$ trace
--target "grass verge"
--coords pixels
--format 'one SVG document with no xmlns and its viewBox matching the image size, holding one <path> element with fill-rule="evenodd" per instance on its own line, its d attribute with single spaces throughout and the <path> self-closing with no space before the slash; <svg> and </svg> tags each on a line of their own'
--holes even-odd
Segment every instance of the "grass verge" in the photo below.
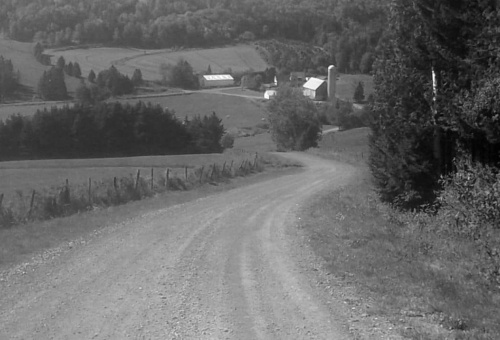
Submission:
<svg viewBox="0 0 500 340">
<path fill-rule="evenodd" d="M 341 279 L 347 285 L 354 287 L 363 301 L 374 301 L 373 305 L 365 307 L 360 317 L 382 316 L 391 320 L 405 339 L 500 339 L 500 290 L 485 284 L 475 263 L 481 260 L 470 241 L 436 232 L 440 229 L 434 216 L 400 212 L 380 203 L 372 187 L 369 172 L 359 152 L 366 153 L 366 146 L 360 140 L 366 140 L 367 131 L 358 129 L 334 134 L 334 139 L 323 139 L 320 148 L 310 152 L 321 156 L 349 162 L 359 167 L 360 178 L 344 188 L 330 192 L 316 198 L 301 210 L 301 226 L 308 237 L 311 247 L 325 262 L 328 271 Z"/>
</svg>

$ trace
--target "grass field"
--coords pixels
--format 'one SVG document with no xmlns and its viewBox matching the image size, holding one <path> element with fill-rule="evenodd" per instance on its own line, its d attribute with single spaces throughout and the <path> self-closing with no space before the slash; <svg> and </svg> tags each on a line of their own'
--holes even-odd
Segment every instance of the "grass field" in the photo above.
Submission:
<svg viewBox="0 0 500 340">
<path fill-rule="evenodd" d="M 341 99 L 348 101 L 353 101 L 353 95 L 356 87 L 360 81 L 364 83 L 364 93 L 366 98 L 374 92 L 374 88 L 373 77 L 369 75 L 359 74 L 340 74 L 336 86 L 336 96 Z"/>
<path fill-rule="evenodd" d="M 404 338 L 426 340 L 465 339 L 500 339 L 500 287 L 487 286 L 475 264 L 482 260 L 471 241 L 435 232 L 439 227 L 439 221 L 432 216 L 398 212 L 381 203 L 375 193 L 366 162 L 368 149 L 367 140 L 369 129 L 362 128 L 329 134 L 322 139 L 320 148 L 309 151 L 323 157 L 349 162 L 357 167 L 358 178 L 346 187 L 338 190 L 327 192 L 312 200 L 300 211 L 301 226 L 311 247 L 324 261 L 325 266 L 334 279 L 355 290 L 357 298 L 344 301 L 359 313 L 358 318 L 376 323 L 379 316 L 390 319 Z"/>
<path fill-rule="evenodd" d="M 27 100 L 31 100 L 35 91 L 39 80 L 43 74 L 43 72 L 49 69 L 51 67 L 40 64 L 35 58 L 33 54 L 33 43 L 26 43 L 0 38 L 0 54 L 5 58 L 12 60 L 14 69 L 20 71 L 20 83 L 28 89 L 27 93 L 24 93 L 22 97 L 15 99 Z M 68 91 L 71 96 L 81 81 L 73 77 L 66 76 L 65 80 Z M 2 109 L 0 107 L 0 113 L 2 113 Z"/>
<path fill-rule="evenodd" d="M 207 71 L 209 64 L 213 73 L 221 73 L 230 68 L 234 72 L 241 72 L 250 69 L 257 71 L 263 71 L 268 65 L 260 56 L 253 46 L 247 45 L 233 46 L 207 49 L 173 50 L 146 50 L 122 48 L 111 48 L 107 47 L 83 49 L 58 49 L 47 51 L 55 59 L 62 55 L 67 62 L 72 61 L 80 64 L 84 76 L 92 69 L 96 72 L 109 68 L 113 64 L 121 72 L 131 76 L 136 68 L 140 69 L 145 80 L 161 80 L 158 67 L 163 63 L 176 64 L 181 57 L 189 62 L 196 72 Z"/>
<path fill-rule="evenodd" d="M 208 115 L 215 111 L 219 118 L 223 118 L 223 123 L 226 128 L 237 127 L 251 127 L 255 125 L 265 117 L 264 109 L 261 105 L 251 98 L 246 98 L 242 97 L 199 92 L 186 95 L 180 95 L 123 100 L 119 101 L 123 103 L 135 103 L 141 100 L 145 102 L 149 102 L 160 105 L 175 110 L 177 116 L 182 119 L 186 116 L 191 117 L 195 115 Z M 0 105 L 0 120 L 4 120 L 13 114 L 19 113 L 24 116 L 30 116 L 35 114 L 37 110 L 51 107 L 55 104 L 47 104 L 25 105 Z M 66 105 L 61 103 L 55 106 L 59 106 Z M 116 101 L 115 98 L 109 101 Z"/>
<path fill-rule="evenodd" d="M 145 101 L 175 110 L 177 117 L 183 120 L 185 116 L 192 117 L 198 115 L 209 115 L 216 111 L 217 116 L 222 119 L 223 125 L 228 129 L 234 127 L 242 128 L 243 127 L 252 127 L 259 123 L 266 115 L 263 107 L 250 98 L 212 94 L 210 93 L 195 93 L 187 95 L 149 98 Z M 135 103 L 141 99 L 132 99 L 130 100 L 122 100 L 121 103 Z"/>
<path fill-rule="evenodd" d="M 152 156 L 121 158 L 89 159 L 61 160 L 19 161 L 0 162 L 0 171 L 2 175 L 0 181 L 0 192 L 5 194 L 7 199 L 15 197 L 17 191 L 21 191 L 28 195 L 31 190 L 43 191 L 55 187 L 62 187 L 67 178 L 71 184 L 85 184 L 90 177 L 94 181 L 131 176 L 135 175 L 138 169 L 145 176 L 150 176 L 151 167 L 158 177 L 164 176 L 167 167 L 175 174 L 183 175 L 185 166 L 191 172 L 196 168 L 203 166 L 207 167 L 215 163 L 222 165 L 225 161 L 229 165 L 231 161 L 240 162 L 244 158 L 253 159 L 254 153 L 228 149 L 228 151 L 222 154 L 185 155 Z"/>
</svg>

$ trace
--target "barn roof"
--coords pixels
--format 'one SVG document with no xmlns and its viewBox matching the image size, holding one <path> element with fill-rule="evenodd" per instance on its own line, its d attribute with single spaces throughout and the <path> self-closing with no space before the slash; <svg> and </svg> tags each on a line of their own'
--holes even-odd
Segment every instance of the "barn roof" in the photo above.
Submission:
<svg viewBox="0 0 500 340">
<path fill-rule="evenodd" d="M 320 79 L 312 77 L 303 85 L 304 88 L 312 90 L 317 90 L 324 82 L 325 84 L 325 80 Z"/>
<path fill-rule="evenodd" d="M 203 78 L 208 81 L 223 80 L 234 80 L 232 76 L 228 74 L 220 74 L 216 75 L 203 75 Z"/>
</svg>

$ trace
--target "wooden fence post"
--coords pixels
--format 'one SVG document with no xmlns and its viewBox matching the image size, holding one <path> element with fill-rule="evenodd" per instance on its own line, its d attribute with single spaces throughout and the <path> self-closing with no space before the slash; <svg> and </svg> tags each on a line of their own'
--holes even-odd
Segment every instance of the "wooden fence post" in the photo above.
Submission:
<svg viewBox="0 0 500 340">
<path fill-rule="evenodd" d="M 89 176 L 89 180 L 88 193 L 89 205 L 92 205 L 92 182 L 90 177 Z"/>
<path fill-rule="evenodd" d="M 115 191 L 118 191 L 117 177 L 114 177 L 113 182 L 113 184 Z"/>
<path fill-rule="evenodd" d="M 33 208 L 34 204 L 35 192 L 36 194 L 35 190 L 33 190 L 31 198 L 29 211 L 28 214 L 28 218 L 32 216 L 31 215 Z"/>
<path fill-rule="evenodd" d="M 213 178 L 216 167 L 216 164 L 214 162 L 212 169 L 212 171 L 210 177 L 211 181 Z"/>
<path fill-rule="evenodd" d="M 139 190 L 138 189 L 139 182 L 140 176 L 140 169 L 138 169 L 136 177 L 135 187 L 135 191 Z"/>
<path fill-rule="evenodd" d="M 165 186 L 168 190 L 169 177 L 170 169 L 168 169 L 166 170 L 165 179 Z"/>
<path fill-rule="evenodd" d="M 151 191 L 155 190 L 154 189 L 154 170 L 155 169 L 151 168 Z"/>
<path fill-rule="evenodd" d="M 258 157 L 258 153 L 256 151 L 255 156 L 253 168 L 255 169 L 257 164 Z"/>
<path fill-rule="evenodd" d="M 188 179 L 188 169 L 186 165 L 185 167 L 185 180 L 187 183 Z"/>
<path fill-rule="evenodd" d="M 3 210 L 2 205 L 4 197 L 4 193 L 0 194 L 0 212 L 1 214 Z"/>
<path fill-rule="evenodd" d="M 199 182 L 201 185 L 202 181 L 203 173 L 204 169 L 204 166 L 201 167 Z"/>
</svg>

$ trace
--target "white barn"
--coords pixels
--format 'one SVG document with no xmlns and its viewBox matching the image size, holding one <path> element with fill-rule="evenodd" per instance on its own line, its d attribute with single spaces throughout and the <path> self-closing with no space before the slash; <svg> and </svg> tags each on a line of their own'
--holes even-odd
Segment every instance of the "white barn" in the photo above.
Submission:
<svg viewBox="0 0 500 340">
<path fill-rule="evenodd" d="M 232 76 L 228 74 L 220 74 L 216 75 L 204 75 L 200 77 L 200 87 L 205 88 L 216 87 L 220 87 L 233 86 L 234 84 L 234 80 Z"/>
<path fill-rule="evenodd" d="M 311 77 L 303 86 L 303 92 L 304 96 L 311 98 L 313 100 L 325 100 L 327 97 L 327 82 L 324 80 L 317 78 Z"/>
</svg>

